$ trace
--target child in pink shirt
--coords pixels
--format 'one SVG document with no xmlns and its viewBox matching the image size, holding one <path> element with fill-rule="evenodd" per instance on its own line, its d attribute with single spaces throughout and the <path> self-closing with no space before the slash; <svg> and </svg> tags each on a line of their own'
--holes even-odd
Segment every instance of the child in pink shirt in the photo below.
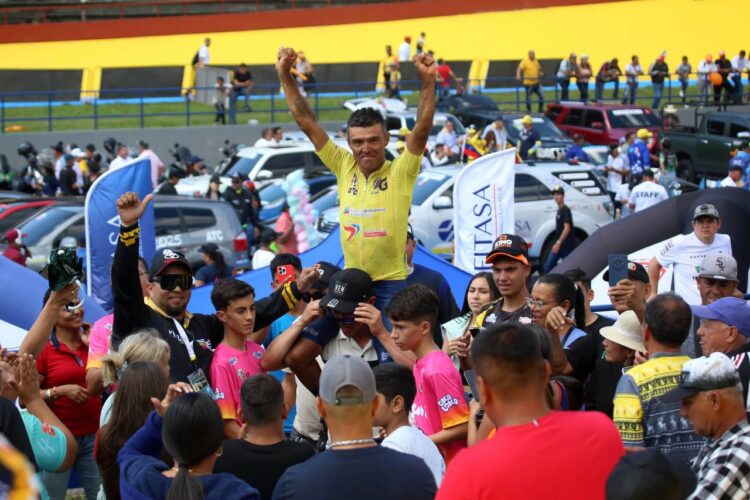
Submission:
<svg viewBox="0 0 750 500">
<path fill-rule="evenodd" d="M 224 338 L 214 352 L 210 367 L 210 379 L 212 388 L 224 422 L 224 432 L 227 439 L 239 439 L 241 424 L 239 417 L 240 403 L 240 390 L 244 380 L 256 374 L 264 374 L 260 364 L 265 352 L 262 346 L 247 339 L 247 335 L 253 334 L 255 315 L 254 290 L 249 284 L 235 279 L 224 279 L 217 283 L 211 293 L 211 299 L 216 311 L 216 316 L 224 325 Z"/>
<path fill-rule="evenodd" d="M 393 298 L 385 310 L 393 326 L 391 337 L 400 349 L 413 351 L 417 358 L 413 371 L 417 389 L 410 416 L 410 420 L 429 437 L 439 448 L 445 459 L 446 465 L 466 444 L 468 425 L 468 406 L 465 398 L 461 377 L 451 360 L 435 343 L 432 336 L 432 325 L 437 321 L 439 302 L 436 293 L 422 285 L 411 285 Z"/>
</svg>

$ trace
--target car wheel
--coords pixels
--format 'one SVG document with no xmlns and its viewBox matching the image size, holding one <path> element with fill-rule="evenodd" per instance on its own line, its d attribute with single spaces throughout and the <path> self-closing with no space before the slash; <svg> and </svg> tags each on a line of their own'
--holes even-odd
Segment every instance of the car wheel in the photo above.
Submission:
<svg viewBox="0 0 750 500">
<path fill-rule="evenodd" d="M 697 176 L 692 162 L 689 158 L 685 158 L 687 159 L 679 160 L 677 168 L 676 175 L 678 178 L 686 180 L 690 182 L 697 183 Z"/>
</svg>

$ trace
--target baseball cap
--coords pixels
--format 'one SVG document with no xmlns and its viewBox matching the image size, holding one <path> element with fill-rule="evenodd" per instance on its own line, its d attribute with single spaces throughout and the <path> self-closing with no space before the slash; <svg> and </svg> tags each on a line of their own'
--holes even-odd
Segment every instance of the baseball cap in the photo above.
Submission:
<svg viewBox="0 0 750 500">
<path fill-rule="evenodd" d="M 498 257 L 502 256 L 517 260 L 528 265 L 528 246 L 525 240 L 517 235 L 509 234 L 501 234 L 494 240 L 491 250 L 485 259 L 485 263 L 490 264 Z"/>
<path fill-rule="evenodd" d="M 694 220 L 700 217 L 706 217 L 704 216 L 712 217 L 716 219 L 720 219 L 719 213 L 715 206 L 711 204 L 701 204 L 696 207 L 694 211 L 693 220 Z"/>
<path fill-rule="evenodd" d="M 724 353 L 716 352 L 707 356 L 696 358 L 688 361 L 683 364 L 678 387 L 663 395 L 661 399 L 667 402 L 677 402 L 701 392 L 732 387 L 740 383 L 740 377 L 734 364 Z"/>
<path fill-rule="evenodd" d="M 600 333 L 606 339 L 633 350 L 641 352 L 646 352 L 641 330 L 641 323 L 634 311 L 626 311 L 619 316 L 617 320 L 613 325 L 601 328 Z"/>
<path fill-rule="evenodd" d="M 8 242 L 14 242 L 20 238 L 18 237 L 24 236 L 25 238 L 26 234 L 21 235 L 18 231 L 18 230 L 14 228 L 9 230 L 4 234 L 4 239 Z"/>
<path fill-rule="evenodd" d="M 190 160 L 190 163 L 193 164 L 203 161 L 205 159 L 197 155 L 193 155 Z"/>
<path fill-rule="evenodd" d="M 319 275 L 319 279 L 312 286 L 313 289 L 321 290 L 329 287 L 332 277 L 342 270 L 337 266 L 328 262 L 322 261 L 315 264 L 312 268 L 316 269 Z"/>
<path fill-rule="evenodd" d="M 216 253 L 219 249 L 218 245 L 214 243 L 206 243 L 202 245 L 198 249 L 200 253 L 208 254 L 212 254 Z"/>
<path fill-rule="evenodd" d="M 51 149 L 60 153 L 64 152 L 64 147 L 62 142 L 58 142 L 58 143 L 51 145 L 50 146 Z"/>
<path fill-rule="evenodd" d="M 75 158 L 81 158 L 85 156 L 85 154 L 83 150 L 79 148 L 74 148 L 70 153 L 71 156 Z"/>
<path fill-rule="evenodd" d="M 743 300 L 736 297 L 723 297 L 707 305 L 691 305 L 691 310 L 696 317 L 712 320 L 718 320 L 730 326 L 736 327 L 741 334 L 746 337 L 750 337 L 750 306 Z"/>
<path fill-rule="evenodd" d="M 565 194 L 565 190 L 560 185 L 556 185 L 552 188 L 551 192 L 553 195 L 556 194 Z"/>
<path fill-rule="evenodd" d="M 732 256 L 721 253 L 713 253 L 705 256 L 701 263 L 699 277 L 704 278 L 727 281 L 738 281 L 737 261 Z"/>
<path fill-rule="evenodd" d="M 188 272 L 192 274 L 192 269 L 190 264 L 185 257 L 183 253 L 167 248 L 156 252 L 153 258 L 150 270 L 151 277 L 158 276 L 169 266 L 175 264 L 179 264 L 185 267 Z"/>
<path fill-rule="evenodd" d="M 334 357 L 327 361 L 321 373 L 319 384 L 319 398 L 327 403 L 340 406 L 370 404 L 376 395 L 375 377 L 368 363 L 358 356 L 344 355 Z M 349 396 L 343 397 L 339 395 L 340 390 L 346 387 L 353 387 L 360 392 L 362 396 Z"/>
<path fill-rule="evenodd" d="M 68 161 L 73 160 L 75 159 L 73 155 L 69 154 L 65 154 L 64 156 L 64 160 L 67 162 Z"/>
<path fill-rule="evenodd" d="M 636 132 L 637 137 L 641 139 L 648 138 L 652 137 L 653 135 L 649 130 L 645 128 L 641 128 Z"/>
<path fill-rule="evenodd" d="M 738 162 L 731 162 L 729 166 L 729 171 L 736 170 L 744 171 L 744 167 L 743 167 L 742 163 Z"/>
<path fill-rule="evenodd" d="M 348 314 L 352 313 L 360 302 L 364 302 L 373 295 L 373 283 L 371 277 L 364 271 L 355 268 L 351 268 L 338 272 L 331 277 L 329 289 L 328 293 L 322 298 L 320 304 L 321 308 L 328 309 Z"/>
<path fill-rule="evenodd" d="M 272 229 L 268 228 L 263 228 L 260 233 L 259 238 L 260 243 L 267 245 L 273 242 L 279 237 L 279 233 L 278 233 Z"/>
<path fill-rule="evenodd" d="M 242 181 L 244 178 L 241 174 L 237 173 L 236 173 L 232 175 L 231 180 L 233 181 L 237 181 L 242 182 Z"/>
<path fill-rule="evenodd" d="M 521 119 L 521 123 L 524 124 L 533 124 L 533 119 L 530 115 L 526 115 Z"/>
<path fill-rule="evenodd" d="M 628 260 L 627 268 L 628 266 L 628 277 L 644 283 L 645 284 L 649 284 L 650 280 L 648 274 L 645 269 L 641 264 L 634 262 Z M 609 272 L 610 271 L 606 270 L 603 276 L 604 281 L 609 281 Z"/>
</svg>

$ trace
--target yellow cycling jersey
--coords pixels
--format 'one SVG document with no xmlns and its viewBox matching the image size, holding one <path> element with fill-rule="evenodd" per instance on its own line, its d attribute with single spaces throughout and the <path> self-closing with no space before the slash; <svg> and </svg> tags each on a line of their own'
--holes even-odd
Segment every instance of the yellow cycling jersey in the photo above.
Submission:
<svg viewBox="0 0 750 500">
<path fill-rule="evenodd" d="M 366 178 L 359 168 L 352 154 L 330 140 L 317 154 L 326 166 L 336 175 L 340 205 L 340 233 L 346 268 L 357 268 L 366 271 L 374 281 L 389 280 L 401 280 L 406 278 L 405 251 L 406 236 L 414 186 L 422 161 L 420 156 L 411 154 L 408 149 L 393 161 L 385 161 L 382 167 Z"/>
</svg>

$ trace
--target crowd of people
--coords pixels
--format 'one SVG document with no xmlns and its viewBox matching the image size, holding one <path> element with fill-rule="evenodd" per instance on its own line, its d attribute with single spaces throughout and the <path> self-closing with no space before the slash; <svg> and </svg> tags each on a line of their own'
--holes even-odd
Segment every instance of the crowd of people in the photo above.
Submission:
<svg viewBox="0 0 750 500">
<path fill-rule="evenodd" d="M 0 482 L 6 490 L 32 493 L 38 485 L 44 498 L 63 498 L 73 468 L 88 498 L 275 498 L 611 498 L 746 498 L 750 479 L 750 429 L 747 418 L 750 377 L 750 306 L 744 301 L 730 237 L 720 233 L 721 217 L 715 205 L 701 204 L 693 211 L 693 232 L 670 239 L 646 265 L 630 261 L 604 275 L 617 321 L 592 312 L 592 277 L 577 269 L 559 275 L 544 269 L 532 284 L 527 242 L 515 234 L 498 234 L 484 261 L 491 271 L 473 275 L 458 306 L 443 275 L 412 262 L 415 242 L 407 221 L 412 193 L 435 112 L 436 61 L 426 52 L 413 57 L 422 88 L 416 123 L 399 158 L 384 160 L 388 137 L 381 114 L 369 108 L 351 113 L 346 134 L 351 152 L 337 145 L 319 125 L 291 72 L 299 56 L 292 49 L 281 48 L 276 68 L 293 116 L 325 165 L 338 177 L 342 223 L 357 225 L 355 235 L 341 234 L 345 270 L 324 261 L 306 269 L 291 252 L 273 255 L 269 267 L 274 292 L 259 298 L 249 283 L 227 276 L 210 248 L 203 249 L 215 275 L 211 293 L 212 315 L 188 311 L 193 284 L 213 281 L 195 270 L 177 248 L 160 249 L 149 264 L 139 256 L 140 218 L 153 197 L 126 192 L 116 202 L 120 226 L 112 267 L 113 314 L 87 325 L 76 283 L 46 292 L 41 312 L 16 352 L 0 351 L 0 428 L 10 444 L 0 441 Z M 658 293 L 661 269 L 672 267 L 675 292 Z M 291 407 L 297 408 L 291 435 L 283 431 Z M 564 206 L 564 191 L 556 193 L 560 211 Z"/>
</svg>

